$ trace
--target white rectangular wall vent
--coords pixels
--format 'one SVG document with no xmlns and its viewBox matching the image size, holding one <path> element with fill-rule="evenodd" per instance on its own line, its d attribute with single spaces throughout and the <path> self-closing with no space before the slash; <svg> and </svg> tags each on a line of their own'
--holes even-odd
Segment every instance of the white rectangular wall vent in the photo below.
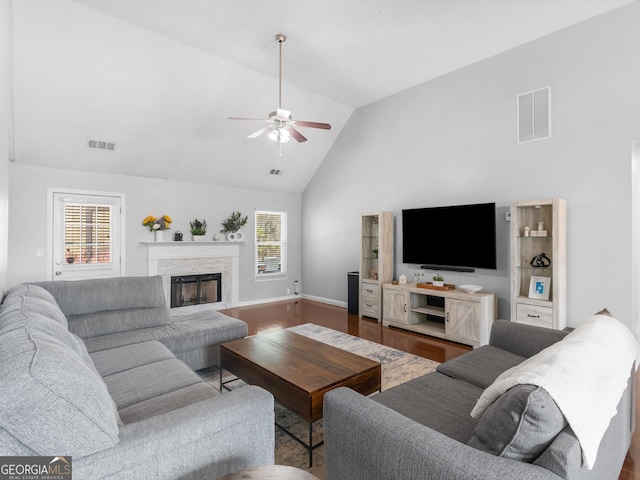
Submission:
<svg viewBox="0 0 640 480">
<path fill-rule="evenodd" d="M 275 168 L 271 168 L 269 175 L 279 176 L 283 174 L 283 171 L 280 169 Z"/>
<path fill-rule="evenodd" d="M 107 151 L 111 152 L 115 151 L 115 143 L 101 140 L 87 139 L 87 148 L 95 150 Z"/>
<path fill-rule="evenodd" d="M 550 86 L 542 88 L 521 94 L 517 96 L 517 115 L 518 121 L 517 130 L 517 143 L 524 143 L 542 139 L 551 138 L 550 101 L 551 103 Z"/>
</svg>

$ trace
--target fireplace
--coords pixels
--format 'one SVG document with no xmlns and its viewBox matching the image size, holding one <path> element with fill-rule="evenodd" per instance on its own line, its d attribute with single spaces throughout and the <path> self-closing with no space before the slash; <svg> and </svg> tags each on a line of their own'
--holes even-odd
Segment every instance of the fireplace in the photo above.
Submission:
<svg viewBox="0 0 640 480">
<path fill-rule="evenodd" d="M 181 275 L 171 277 L 171 308 L 213 303 L 217 303 L 222 301 L 222 273 L 211 273 L 207 274 Z"/>
</svg>

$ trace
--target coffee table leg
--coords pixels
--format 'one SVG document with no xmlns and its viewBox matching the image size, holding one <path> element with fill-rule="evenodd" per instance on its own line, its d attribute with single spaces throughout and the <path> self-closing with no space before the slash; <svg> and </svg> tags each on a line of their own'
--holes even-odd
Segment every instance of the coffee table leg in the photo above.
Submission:
<svg viewBox="0 0 640 480">
<path fill-rule="evenodd" d="M 283 426 L 276 422 L 275 425 L 297 442 L 301 445 L 308 451 L 309 455 L 309 467 L 313 467 L 313 459 L 312 455 L 314 449 L 324 444 L 324 440 L 314 445 L 313 444 L 313 422 L 307 422 L 309 426 L 308 437 L 308 443 L 306 443 L 298 438 L 298 437 L 288 430 Z"/>
</svg>

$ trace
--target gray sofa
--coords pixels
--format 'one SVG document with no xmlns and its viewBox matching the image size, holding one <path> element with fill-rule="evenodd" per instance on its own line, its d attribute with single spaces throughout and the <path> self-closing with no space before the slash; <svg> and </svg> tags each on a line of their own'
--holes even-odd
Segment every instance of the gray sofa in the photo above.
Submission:
<svg viewBox="0 0 640 480">
<path fill-rule="evenodd" d="M 272 464 L 274 460 L 274 416 L 272 395 L 257 386 L 246 386 L 222 395 L 192 369 L 216 364 L 219 343 L 246 335 L 246 324 L 215 312 L 196 311 L 194 315 L 172 316 L 165 303 L 159 277 L 126 278 L 18 285 L 8 291 L 0 307 L 0 456 L 53 455 L 71 456 L 73 460 L 73 477 L 77 479 L 119 478 L 126 479 L 216 479 L 231 472 L 258 465 Z"/>
<path fill-rule="evenodd" d="M 544 390 L 531 385 L 520 385 L 508 391 L 478 418 L 472 418 L 471 413 L 479 398 L 501 373 L 523 362 L 556 342 L 562 342 L 567 332 L 536 327 L 498 320 L 493 325 L 489 344 L 440 365 L 435 372 L 418 378 L 370 398 L 364 397 L 349 389 L 339 388 L 326 394 L 324 400 L 324 418 L 327 480 L 450 479 L 617 479 L 630 444 L 634 423 L 635 370 L 631 366 L 626 386 L 617 406 L 617 414 L 612 418 L 600 444 L 596 461 L 591 471 L 583 466 L 580 443 L 553 401 Z"/>
</svg>

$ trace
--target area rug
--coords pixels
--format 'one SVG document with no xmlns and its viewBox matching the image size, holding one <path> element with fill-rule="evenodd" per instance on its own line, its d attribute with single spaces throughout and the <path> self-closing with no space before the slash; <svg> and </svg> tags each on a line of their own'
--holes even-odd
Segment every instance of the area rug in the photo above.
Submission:
<svg viewBox="0 0 640 480">
<path fill-rule="evenodd" d="M 382 369 L 382 391 L 383 391 L 435 370 L 439 363 L 418 356 L 311 323 L 288 328 L 291 331 L 381 363 Z M 324 445 L 313 450 L 313 466 L 309 467 L 308 451 L 277 427 L 275 431 L 276 439 L 275 463 L 299 468 L 312 473 L 321 480 L 325 480 L 324 465 Z M 308 424 L 280 405 L 276 404 L 276 421 L 304 441 L 308 442 Z M 217 368 L 212 368 L 199 371 L 205 380 L 218 388 L 219 376 Z M 313 445 L 323 440 L 323 430 L 322 419 L 313 424 Z M 230 389 L 240 388 L 245 384 L 239 380 L 228 384 Z M 223 379 L 229 379 L 231 375 L 223 371 Z"/>
</svg>

